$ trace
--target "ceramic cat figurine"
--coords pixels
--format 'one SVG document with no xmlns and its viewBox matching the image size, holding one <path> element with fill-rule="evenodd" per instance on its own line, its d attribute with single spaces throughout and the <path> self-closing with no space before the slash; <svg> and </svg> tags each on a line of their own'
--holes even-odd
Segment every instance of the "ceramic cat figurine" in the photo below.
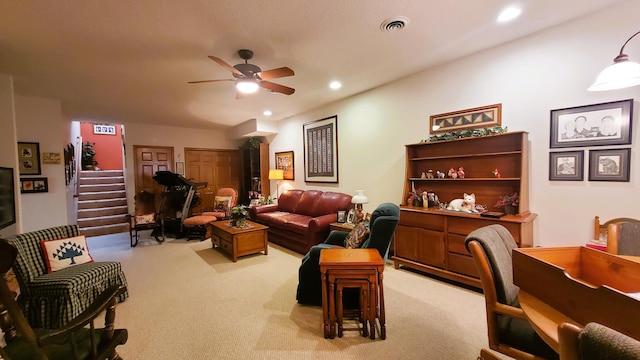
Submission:
<svg viewBox="0 0 640 360">
<path fill-rule="evenodd" d="M 475 194 L 467 194 L 465 192 L 462 199 L 454 199 L 447 205 L 447 209 L 450 210 L 465 212 L 471 213 L 475 213 L 479 212 L 475 208 Z"/>
</svg>

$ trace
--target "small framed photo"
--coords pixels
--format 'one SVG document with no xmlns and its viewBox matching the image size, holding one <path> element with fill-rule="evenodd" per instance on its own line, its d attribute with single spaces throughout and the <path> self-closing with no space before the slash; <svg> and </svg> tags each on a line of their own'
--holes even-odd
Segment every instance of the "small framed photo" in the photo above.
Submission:
<svg viewBox="0 0 640 360">
<path fill-rule="evenodd" d="M 354 223 L 355 219 L 355 211 L 354 209 L 350 209 L 347 214 L 346 221 L 347 223 L 352 224 Z"/>
<path fill-rule="evenodd" d="M 346 220 L 346 212 L 344 211 L 338 211 L 337 214 L 337 222 L 342 223 L 344 223 Z"/>
<path fill-rule="evenodd" d="M 249 206 L 252 207 L 261 205 L 260 204 L 260 200 L 256 198 L 252 199 L 251 198 Z"/>
<path fill-rule="evenodd" d="M 551 117 L 550 148 L 556 148 L 631 144 L 631 118 L 633 111 L 633 99 L 590 105 L 555 110 L 551 110 Z"/>
<path fill-rule="evenodd" d="M 39 143 L 31 142 L 18 142 L 19 175 L 41 175 L 41 167 L 39 147 Z"/>
<path fill-rule="evenodd" d="M 181 175 L 184 176 L 185 176 L 185 171 L 184 162 L 176 162 L 176 173 Z"/>
<path fill-rule="evenodd" d="M 20 187 L 21 193 L 39 193 L 48 192 L 48 178 L 20 178 Z"/>
<path fill-rule="evenodd" d="M 630 160 L 631 148 L 622 148 L 620 149 L 592 150 L 589 151 L 589 181 L 605 181 L 630 182 Z"/>
<path fill-rule="evenodd" d="M 583 175 L 584 153 L 583 149 L 578 151 L 554 152 L 550 152 L 549 157 L 549 181 L 583 181 Z"/>
</svg>

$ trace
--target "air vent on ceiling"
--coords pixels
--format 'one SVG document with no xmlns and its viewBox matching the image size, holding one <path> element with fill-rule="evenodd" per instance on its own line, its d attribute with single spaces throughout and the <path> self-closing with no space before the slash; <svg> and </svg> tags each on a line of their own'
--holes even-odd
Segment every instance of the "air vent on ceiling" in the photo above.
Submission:
<svg viewBox="0 0 640 360">
<path fill-rule="evenodd" d="M 406 17 L 402 16 L 398 16 L 398 17 L 391 18 L 384 21 L 382 23 L 380 27 L 383 32 L 390 32 L 402 30 L 404 28 L 409 24 L 409 19 Z"/>
</svg>

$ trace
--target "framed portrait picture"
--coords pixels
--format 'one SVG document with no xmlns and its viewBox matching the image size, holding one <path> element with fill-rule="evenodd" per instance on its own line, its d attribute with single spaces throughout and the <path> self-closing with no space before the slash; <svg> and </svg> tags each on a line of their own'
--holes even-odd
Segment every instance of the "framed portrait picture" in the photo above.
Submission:
<svg viewBox="0 0 640 360">
<path fill-rule="evenodd" d="M 554 181 L 583 181 L 583 175 L 584 153 L 583 149 L 578 151 L 554 152 L 549 153 L 549 180 Z"/>
<path fill-rule="evenodd" d="M 354 209 L 350 209 L 347 214 L 346 219 L 346 223 L 353 224 L 355 220 L 355 211 Z"/>
<path fill-rule="evenodd" d="M 285 152 L 275 152 L 275 159 L 276 169 L 283 170 L 283 180 L 294 180 L 295 173 L 294 172 L 294 151 L 287 151 Z"/>
<path fill-rule="evenodd" d="M 319 120 L 303 124 L 303 134 L 305 174 L 305 182 L 338 183 L 338 157 L 337 134 L 337 115 Z"/>
<path fill-rule="evenodd" d="M 605 181 L 630 182 L 630 160 L 631 148 L 622 148 L 620 149 L 614 149 L 592 150 L 589 151 L 589 181 Z"/>
<path fill-rule="evenodd" d="M 452 112 L 434 115 L 430 116 L 430 133 L 437 133 L 455 131 L 466 129 L 473 129 L 497 126 L 501 125 L 501 104 L 494 104 L 475 108 Z"/>
<path fill-rule="evenodd" d="M 338 211 L 337 214 L 337 222 L 342 223 L 344 223 L 346 220 L 346 212 L 344 211 Z"/>
<path fill-rule="evenodd" d="M 31 142 L 18 142 L 19 173 L 21 175 L 41 175 L 41 167 L 39 147 L 39 143 Z"/>
<path fill-rule="evenodd" d="M 633 111 L 633 98 L 619 101 L 590 105 L 555 110 L 551 110 L 551 121 L 550 148 L 578 147 L 612 145 L 631 144 L 631 118 Z"/>
<path fill-rule="evenodd" d="M 39 193 L 48 192 L 48 178 L 20 178 L 20 187 L 21 193 Z"/>
</svg>

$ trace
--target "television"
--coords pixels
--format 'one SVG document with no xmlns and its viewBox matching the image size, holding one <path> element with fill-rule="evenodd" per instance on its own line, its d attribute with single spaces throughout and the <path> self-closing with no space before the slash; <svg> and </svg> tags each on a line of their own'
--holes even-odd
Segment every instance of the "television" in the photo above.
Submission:
<svg viewBox="0 0 640 360">
<path fill-rule="evenodd" d="M 0 230 L 15 223 L 16 221 L 15 211 L 14 172 L 13 168 L 0 167 Z"/>
</svg>

